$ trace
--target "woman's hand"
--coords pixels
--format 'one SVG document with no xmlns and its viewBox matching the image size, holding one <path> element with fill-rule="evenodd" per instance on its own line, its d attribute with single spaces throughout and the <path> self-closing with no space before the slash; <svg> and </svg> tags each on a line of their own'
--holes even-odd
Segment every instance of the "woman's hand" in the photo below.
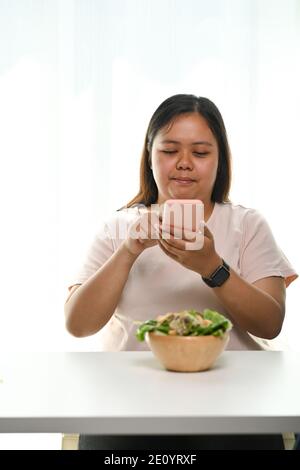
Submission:
<svg viewBox="0 0 300 470">
<path fill-rule="evenodd" d="M 158 224 L 158 216 L 154 213 L 149 210 L 141 214 L 130 226 L 128 230 L 128 235 L 124 243 L 124 245 L 131 254 L 135 256 L 139 256 L 146 248 L 152 247 L 158 244 L 158 235 L 154 225 L 156 220 Z"/>
<path fill-rule="evenodd" d="M 213 236 L 212 234 L 206 226 L 204 226 L 204 241 L 202 249 L 190 250 L 186 250 L 186 243 L 192 241 L 183 237 L 182 239 L 175 239 L 172 227 L 170 227 L 170 234 L 167 239 L 162 238 L 163 234 L 160 224 L 159 231 L 160 238 L 158 242 L 160 247 L 164 252 L 167 255 L 185 267 L 199 274 L 204 277 L 208 277 L 216 270 L 218 266 L 222 264 L 222 258 L 216 253 Z"/>
</svg>

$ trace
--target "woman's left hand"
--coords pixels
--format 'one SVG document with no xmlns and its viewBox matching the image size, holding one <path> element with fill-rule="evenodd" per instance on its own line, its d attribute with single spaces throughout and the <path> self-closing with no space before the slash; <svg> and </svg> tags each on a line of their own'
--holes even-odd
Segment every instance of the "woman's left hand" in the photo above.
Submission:
<svg viewBox="0 0 300 470">
<path fill-rule="evenodd" d="M 188 250 L 185 248 L 187 242 L 191 242 L 192 240 L 183 238 L 179 239 L 174 238 L 174 231 L 170 227 L 170 232 L 169 239 L 162 238 L 163 233 L 160 223 L 159 230 L 159 238 L 158 242 L 160 247 L 167 256 L 178 262 L 183 266 L 199 274 L 204 277 L 208 277 L 222 264 L 222 260 L 215 250 L 213 235 L 205 225 L 204 228 L 204 241 L 202 249 Z"/>
</svg>

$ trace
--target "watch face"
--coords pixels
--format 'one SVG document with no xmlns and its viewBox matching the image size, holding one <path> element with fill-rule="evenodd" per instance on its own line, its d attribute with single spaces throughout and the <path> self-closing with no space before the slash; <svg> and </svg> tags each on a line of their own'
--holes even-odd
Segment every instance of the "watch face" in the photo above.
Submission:
<svg viewBox="0 0 300 470">
<path fill-rule="evenodd" d="M 223 263 L 210 278 L 206 278 L 202 277 L 203 281 L 210 287 L 218 287 L 222 285 L 230 276 L 230 268 L 228 264 L 223 260 Z"/>
<path fill-rule="evenodd" d="M 228 278 L 229 276 L 229 272 L 222 266 L 221 266 L 213 278 L 214 283 L 218 286 L 223 284 Z"/>
</svg>

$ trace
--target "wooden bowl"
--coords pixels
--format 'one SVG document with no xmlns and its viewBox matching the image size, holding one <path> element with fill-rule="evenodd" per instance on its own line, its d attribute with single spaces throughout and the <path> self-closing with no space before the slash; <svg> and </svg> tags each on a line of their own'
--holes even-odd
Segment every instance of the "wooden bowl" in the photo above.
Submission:
<svg viewBox="0 0 300 470">
<path fill-rule="evenodd" d="M 183 372 L 195 372 L 207 370 L 212 367 L 215 361 L 225 348 L 229 340 L 229 333 L 226 333 L 222 338 L 211 335 L 205 336 L 182 336 L 160 335 L 153 332 L 146 334 L 146 340 L 153 353 L 161 363 L 167 370 Z"/>
</svg>

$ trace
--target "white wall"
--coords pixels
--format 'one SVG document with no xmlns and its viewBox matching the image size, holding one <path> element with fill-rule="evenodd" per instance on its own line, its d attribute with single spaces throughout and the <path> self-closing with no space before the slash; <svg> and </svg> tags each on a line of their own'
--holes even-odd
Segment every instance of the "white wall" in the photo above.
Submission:
<svg viewBox="0 0 300 470">
<path fill-rule="evenodd" d="M 218 105 L 226 123 L 233 154 L 234 175 L 232 193 L 233 202 L 256 208 L 266 216 L 282 249 L 299 272 L 300 258 L 297 235 L 299 148 L 298 142 L 300 101 L 299 38 L 300 9 L 298 0 L 216 0 L 208 2 L 197 0 L 76 0 L 0 0 L 0 159 L 1 243 L 0 247 L 1 271 L 0 350 L 74 350 L 97 349 L 97 336 L 81 340 L 72 338 L 64 329 L 63 305 L 69 280 L 73 277 L 95 232 L 107 214 L 124 204 L 137 192 L 140 152 L 148 120 L 160 101 L 175 93 L 192 93 L 209 97 Z M 297 332 L 299 327 L 298 306 L 299 281 L 288 288 L 286 324 L 283 339 L 299 350 Z"/>
</svg>

